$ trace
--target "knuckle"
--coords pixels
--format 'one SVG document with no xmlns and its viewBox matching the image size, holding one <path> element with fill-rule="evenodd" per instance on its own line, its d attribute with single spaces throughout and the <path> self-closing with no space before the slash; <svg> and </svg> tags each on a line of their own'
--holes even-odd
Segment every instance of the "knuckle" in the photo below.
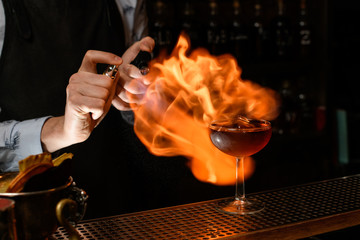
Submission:
<svg viewBox="0 0 360 240">
<path fill-rule="evenodd" d="M 107 85 L 111 85 L 112 84 L 114 80 L 112 78 L 107 76 L 108 75 L 101 75 L 101 80 Z"/>
<path fill-rule="evenodd" d="M 74 81 L 78 78 L 79 73 L 75 73 L 71 75 L 69 79 L 69 83 L 73 82 Z"/>
<path fill-rule="evenodd" d="M 104 108 L 105 110 L 106 103 L 107 102 L 103 99 L 99 99 L 98 102 L 98 109 L 102 111 Z"/>
<path fill-rule="evenodd" d="M 70 93 L 71 92 L 73 92 L 77 90 L 77 85 L 79 84 L 75 84 L 77 83 L 73 81 L 69 83 L 66 88 L 66 91 Z"/>
<path fill-rule="evenodd" d="M 87 53 L 86 51 L 85 56 L 91 58 L 94 54 L 94 50 L 87 50 Z"/>
<path fill-rule="evenodd" d="M 69 86 L 68 84 L 66 88 L 66 92 L 69 96 L 70 94 L 71 93 L 73 89 L 73 85 L 71 84 L 69 84 Z"/>
<path fill-rule="evenodd" d="M 102 83 L 105 88 L 109 89 L 113 87 L 115 81 L 114 80 L 114 79 L 104 76 L 102 79 L 102 82 L 104 83 Z"/>
<path fill-rule="evenodd" d="M 108 99 L 108 98 L 110 95 L 110 91 L 108 89 L 104 88 L 102 90 L 101 97 L 102 95 L 102 99 Z"/>
<path fill-rule="evenodd" d="M 78 101 L 77 100 L 76 96 L 72 94 L 68 94 L 67 98 L 67 102 L 74 104 Z"/>
</svg>

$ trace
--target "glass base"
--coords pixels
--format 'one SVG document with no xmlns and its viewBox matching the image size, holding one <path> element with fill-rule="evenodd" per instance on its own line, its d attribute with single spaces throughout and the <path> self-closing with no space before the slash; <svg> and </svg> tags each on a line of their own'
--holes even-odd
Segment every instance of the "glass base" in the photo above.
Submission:
<svg viewBox="0 0 360 240">
<path fill-rule="evenodd" d="M 265 208 L 264 203 L 256 199 L 249 199 L 251 200 L 246 199 L 242 200 L 238 200 L 234 198 L 229 198 L 231 199 L 227 199 L 219 201 L 218 204 L 216 208 L 220 211 L 225 213 L 236 214 L 246 215 L 247 214 L 253 214 L 259 212 Z"/>
</svg>

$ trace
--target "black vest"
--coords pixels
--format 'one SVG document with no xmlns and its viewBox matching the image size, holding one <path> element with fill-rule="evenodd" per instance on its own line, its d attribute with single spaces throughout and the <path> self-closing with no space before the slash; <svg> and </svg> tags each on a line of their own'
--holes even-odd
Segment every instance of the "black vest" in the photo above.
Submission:
<svg viewBox="0 0 360 240">
<path fill-rule="evenodd" d="M 6 15 L 6 36 L 0 66 L 0 121 L 12 119 L 21 120 L 49 115 L 63 115 L 65 103 L 65 90 L 70 76 L 78 70 L 85 52 L 89 49 L 108 51 L 121 55 L 124 50 L 124 42 L 121 19 L 116 6 L 112 0 L 5 0 L 4 4 Z M 206 186 L 193 178 L 182 157 L 169 158 L 152 156 L 135 135 L 132 126 L 124 121 L 119 111 L 111 109 L 105 119 L 93 132 L 89 139 L 83 143 L 64 149 L 60 152 L 72 152 L 74 156 L 73 177 L 77 184 L 89 194 L 89 203 L 86 218 L 100 217 L 148 209 L 168 206 L 203 199 L 208 197 L 197 189 L 197 185 Z"/>
<path fill-rule="evenodd" d="M 124 51 L 123 40 L 123 33 L 120 16 L 112 16 L 110 9 L 113 8 L 117 9 L 114 3 L 106 0 L 99 1 L 73 0 L 50 0 L 46 1 L 30 0 L 6 0 L 4 4 L 6 19 L 6 29 L 4 45 L 0 65 L 0 105 L 2 109 L 0 116 L 0 121 L 8 119 L 22 120 L 47 115 L 58 115 L 63 114 L 65 102 L 65 88 L 71 75 L 76 72 L 86 51 L 90 49 L 109 51 L 120 54 Z"/>
</svg>

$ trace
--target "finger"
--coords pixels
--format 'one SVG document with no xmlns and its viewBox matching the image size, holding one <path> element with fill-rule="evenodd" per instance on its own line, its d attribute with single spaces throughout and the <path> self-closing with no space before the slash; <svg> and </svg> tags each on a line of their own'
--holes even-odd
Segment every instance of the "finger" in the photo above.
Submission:
<svg viewBox="0 0 360 240">
<path fill-rule="evenodd" d="M 124 73 L 128 76 L 132 78 L 143 78 L 144 76 L 141 71 L 140 69 L 135 66 L 131 64 L 127 64 L 123 66 L 122 71 Z"/>
<path fill-rule="evenodd" d="M 128 63 L 128 64 L 132 62 L 140 51 L 143 51 L 152 52 L 153 49 L 155 45 L 155 41 L 150 37 L 146 37 L 136 42 L 133 45 L 128 48 L 122 56 L 124 63 Z"/>
<path fill-rule="evenodd" d="M 73 75 L 67 88 L 67 92 L 68 100 L 75 108 L 79 108 L 86 113 L 90 113 L 87 109 L 94 109 L 93 116 L 94 121 L 99 118 L 99 114 L 103 114 L 107 112 L 110 106 L 115 93 L 116 80 L 112 80 L 112 79 L 102 75 L 92 74 L 84 72 L 85 73 L 78 73 Z M 84 76 L 88 76 L 88 78 L 83 78 Z M 101 82 L 101 79 L 106 80 Z M 95 81 L 98 85 L 94 84 Z M 95 104 L 93 106 L 89 104 Z M 109 82 L 105 84 L 104 82 Z"/>
<path fill-rule="evenodd" d="M 118 95 L 118 96 L 122 101 L 127 103 L 132 104 L 136 103 L 137 104 L 141 104 L 144 96 L 144 94 L 130 94 L 129 92 L 123 91 Z"/>
<path fill-rule="evenodd" d="M 132 79 L 134 80 L 125 83 L 123 87 L 128 93 L 133 94 L 144 94 L 146 91 L 148 87 L 147 85 L 143 83 L 142 79 Z"/>
<path fill-rule="evenodd" d="M 146 75 L 143 75 L 140 70 L 136 67 L 130 64 L 127 65 L 127 66 L 122 69 L 121 70 L 121 81 L 118 82 L 125 86 L 125 83 L 133 82 L 136 78 L 136 83 L 140 84 L 141 86 L 142 87 L 150 84 L 150 82 L 147 78 Z M 130 89 L 126 89 L 128 90 L 132 92 Z"/>
<path fill-rule="evenodd" d="M 112 101 L 112 105 L 117 109 L 121 111 L 124 111 L 131 110 L 130 104 L 122 100 L 119 96 L 122 91 L 125 91 L 121 83 L 120 85 L 118 82 L 116 89 L 115 95 Z"/>
<path fill-rule="evenodd" d="M 130 104 L 123 101 L 120 97 L 116 96 L 115 96 L 112 102 L 112 105 L 117 109 L 121 111 L 126 111 L 131 110 Z"/>
<path fill-rule="evenodd" d="M 111 92 L 110 91 L 109 89 L 92 85 L 86 84 L 81 84 L 83 85 L 76 84 L 78 93 L 84 96 L 88 96 L 89 97 L 102 99 L 106 101 L 109 97 Z"/>
<path fill-rule="evenodd" d="M 144 38 L 140 40 L 140 50 L 150 52 L 152 52 L 154 48 L 155 44 L 155 42 L 153 38 L 149 37 L 144 37 Z"/>
<path fill-rule="evenodd" d="M 67 87 L 67 95 L 75 95 L 79 94 L 85 96 L 102 99 L 110 103 L 115 94 L 115 88 L 117 87 L 116 80 L 107 77 L 102 75 L 94 74 L 85 72 L 81 73 L 77 73 L 73 75 L 70 79 L 69 85 Z"/>
<path fill-rule="evenodd" d="M 78 83 L 81 84 L 89 84 L 101 87 L 108 88 L 112 88 L 116 81 L 116 79 L 113 79 L 108 77 L 104 75 L 97 74 L 86 72 L 80 72 L 73 74 L 70 78 L 69 83 L 72 84 Z"/>
<path fill-rule="evenodd" d="M 91 113 L 92 115 L 93 120 L 97 120 L 99 118 L 103 115 L 106 103 L 105 100 L 82 95 L 81 94 L 77 94 L 75 95 L 69 96 L 68 106 L 77 112 L 77 113 L 81 115 L 79 116 Z"/>
<path fill-rule="evenodd" d="M 79 71 L 83 71 L 92 72 L 96 73 L 96 64 L 100 63 L 116 65 L 120 65 L 123 61 L 120 57 L 114 54 L 107 52 L 100 51 L 94 50 L 88 50 L 85 55 L 84 57 L 81 65 Z"/>
</svg>

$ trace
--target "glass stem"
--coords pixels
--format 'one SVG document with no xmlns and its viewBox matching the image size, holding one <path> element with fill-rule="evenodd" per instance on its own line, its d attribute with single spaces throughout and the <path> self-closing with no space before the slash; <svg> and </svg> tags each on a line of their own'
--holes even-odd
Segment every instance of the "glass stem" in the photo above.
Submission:
<svg viewBox="0 0 360 240">
<path fill-rule="evenodd" d="M 245 201 L 245 191 L 244 166 L 244 161 L 245 157 L 237 157 L 236 160 L 236 187 L 235 198 L 236 200 Z"/>
</svg>

